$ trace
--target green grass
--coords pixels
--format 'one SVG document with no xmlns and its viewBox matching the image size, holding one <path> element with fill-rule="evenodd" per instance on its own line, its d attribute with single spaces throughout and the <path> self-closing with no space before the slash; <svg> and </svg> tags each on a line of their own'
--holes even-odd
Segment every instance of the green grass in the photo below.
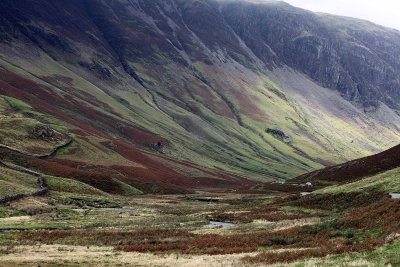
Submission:
<svg viewBox="0 0 400 267">
<path fill-rule="evenodd" d="M 193 71 L 176 64 L 171 59 L 161 54 L 153 60 L 159 63 L 142 61 L 130 63 L 141 78 L 153 86 L 152 92 L 129 86 L 127 81 L 121 80 L 121 84 L 115 84 L 111 94 L 106 85 L 98 86 L 64 67 L 61 62 L 57 62 L 45 55 L 33 65 L 20 59 L 8 60 L 0 58 L 0 65 L 4 68 L 48 87 L 55 92 L 70 97 L 75 98 L 57 87 L 56 83 L 50 84 L 39 77 L 54 77 L 62 75 L 71 80 L 70 86 L 79 91 L 87 92 L 98 100 L 108 104 L 116 114 L 112 113 L 88 103 L 83 103 L 98 111 L 154 133 L 171 141 L 167 154 L 178 159 L 192 162 L 210 168 L 217 168 L 232 172 L 257 180 L 270 180 L 274 178 L 290 178 L 323 167 L 317 160 L 322 159 L 336 163 L 373 153 L 387 145 L 386 140 L 380 143 L 364 134 L 364 128 L 354 121 L 349 121 L 334 116 L 330 113 L 320 109 L 317 115 L 317 107 L 308 107 L 269 79 L 265 74 L 254 73 L 254 82 L 240 83 L 235 81 L 248 80 L 239 73 L 230 74 L 220 73 L 209 65 L 199 62 L 194 62 L 198 75 L 205 77 L 212 87 L 208 87 L 192 75 Z M 87 143 L 84 149 L 80 149 L 77 154 L 70 155 L 68 149 L 61 152 L 63 158 L 88 162 L 98 162 L 117 154 L 110 151 L 104 151 Z M 245 122 L 245 127 L 240 126 L 237 120 L 220 115 L 212 108 L 216 106 L 228 105 Z M 286 144 L 264 132 L 266 128 L 279 128 L 293 138 L 292 144 Z M 246 105 L 256 107 L 262 114 L 248 114 L 234 92 L 239 92 L 250 100 Z M 10 99 L 11 104 L 24 112 L 30 109 L 29 105 Z M 182 79 L 188 82 L 188 93 L 178 93 Z M 387 130 L 379 126 L 387 140 L 399 140 Z M 170 99 L 193 105 L 196 111 L 186 109 Z M 190 88 L 201 88 L 212 96 L 212 100 Z M 122 97 L 128 105 L 121 104 L 117 99 Z M 299 150 L 311 156 L 306 158 Z M 229 84 L 220 83 L 225 79 Z M 253 115 L 262 116 L 258 120 Z M 230 89 L 229 82 L 234 89 Z M 353 145 L 353 139 L 357 139 Z"/>
<path fill-rule="evenodd" d="M 120 185 L 120 186 L 124 193 L 124 195 L 129 196 L 131 196 L 140 195 L 144 193 L 140 190 L 126 183 L 122 182 L 118 180 L 117 181 Z"/>
<path fill-rule="evenodd" d="M 53 150 L 53 148 L 64 143 L 66 140 L 44 140 L 36 138 L 32 135 L 32 130 L 37 126 L 47 124 L 53 129 L 66 135 L 69 132 L 65 126 L 60 126 L 61 122 L 57 121 L 50 117 L 37 113 L 31 111 L 31 107 L 27 104 L 17 99 L 6 96 L 0 96 L 0 144 L 7 145 L 21 150 L 39 154 L 43 153 L 47 153 Z M 14 111 L 9 111 L 11 106 Z"/>
<path fill-rule="evenodd" d="M 75 194 L 64 194 L 60 195 L 54 196 L 54 198 L 57 202 L 66 204 L 68 203 L 72 203 L 81 207 L 88 206 L 86 207 L 103 208 L 122 208 L 121 203 L 117 200 L 110 197 L 104 196 L 83 195 Z"/>
<path fill-rule="evenodd" d="M 60 192 L 66 192 L 80 194 L 102 195 L 107 195 L 106 193 L 89 185 L 73 179 L 65 178 L 50 176 L 45 176 L 45 180 L 49 190 Z"/>
<path fill-rule="evenodd" d="M 11 182 L 0 180 L 0 197 L 6 196 L 9 195 L 13 195 L 19 193 L 29 193 L 37 190 L 36 188 L 32 187 L 25 186 L 20 184 L 18 184 Z"/>
<path fill-rule="evenodd" d="M 285 212 L 303 212 L 311 214 L 323 214 L 328 212 L 326 210 L 314 209 L 305 208 L 301 207 L 293 206 L 283 206 L 279 209 Z"/>
<path fill-rule="evenodd" d="M 313 193 L 333 193 L 369 191 L 381 192 L 392 193 L 400 192 L 400 167 L 392 170 L 370 177 L 351 183 L 346 184 L 342 185 L 338 185 L 330 186 L 316 191 Z"/>
<path fill-rule="evenodd" d="M 16 111 L 25 114 L 30 114 L 28 115 L 39 119 L 45 119 L 45 117 L 43 114 L 32 110 L 32 107 L 28 104 L 18 99 L 8 96 L 3 96 L 3 97 L 10 107 Z"/>
<path fill-rule="evenodd" d="M 26 112 L 26 113 L 31 111 L 32 109 L 32 107 L 24 102 L 18 99 L 12 97 L 6 96 L 4 96 L 4 99 L 8 102 L 11 107 L 21 112 Z"/>
<path fill-rule="evenodd" d="M 57 210 L 57 215 L 61 217 L 68 218 L 74 218 L 79 216 L 81 214 L 73 209 L 69 208 L 60 208 L 58 209 Z"/>
<path fill-rule="evenodd" d="M 383 266 L 400 266 L 400 240 L 397 240 L 392 243 L 379 247 L 372 252 L 352 253 L 341 255 L 334 256 L 330 256 L 321 259 L 319 258 L 288 264 L 288 266 L 294 266 L 298 267 L 305 266 Z"/>
<path fill-rule="evenodd" d="M 24 211 L 21 211 L 10 208 L 12 207 L 4 206 L 0 206 L 0 218 L 6 218 L 18 216 L 22 216 L 27 215 Z"/>
<path fill-rule="evenodd" d="M 1 234 L 0 235 L 0 246 L 3 246 L 13 244 L 11 243 L 15 242 L 16 234 L 14 233 L 3 233 Z M 0 251 L 0 255 L 1 257 L 1 253 Z"/>
<path fill-rule="evenodd" d="M 29 175 L 25 173 L 19 172 L 2 167 L 0 167 L 0 196 L 4 196 L 19 193 L 27 193 L 32 192 L 37 190 L 37 177 Z"/>
</svg>

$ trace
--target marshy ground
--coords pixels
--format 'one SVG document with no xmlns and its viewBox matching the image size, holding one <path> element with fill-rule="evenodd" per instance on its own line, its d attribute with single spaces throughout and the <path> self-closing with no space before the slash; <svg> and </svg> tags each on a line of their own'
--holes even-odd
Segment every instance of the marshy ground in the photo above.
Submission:
<svg viewBox="0 0 400 267">
<path fill-rule="evenodd" d="M 399 200 L 390 198 L 384 194 L 374 194 L 352 193 L 332 195 L 313 194 L 302 197 L 298 194 L 272 192 L 267 194 L 211 193 L 201 192 L 189 195 L 152 195 L 124 197 L 51 192 L 48 196 L 20 200 L 0 208 L 0 254 L 0 266 L 174 266 L 242 266 L 275 264 L 279 266 L 284 264 L 300 266 L 329 265 L 389 265 L 396 266 L 400 263 L 399 248 Z M 210 221 L 230 223 L 229 227 L 210 225 Z"/>
</svg>

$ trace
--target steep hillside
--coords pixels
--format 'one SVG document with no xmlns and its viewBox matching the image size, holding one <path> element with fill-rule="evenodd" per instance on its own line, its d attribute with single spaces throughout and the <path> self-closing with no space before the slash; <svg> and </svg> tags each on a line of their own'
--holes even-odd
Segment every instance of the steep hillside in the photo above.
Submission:
<svg viewBox="0 0 400 267">
<path fill-rule="evenodd" d="M 267 8 L 262 4 L 251 4 L 241 1 L 226 2 L 223 6 L 223 14 L 229 24 L 251 50 L 272 68 L 280 67 L 285 65 L 302 72 L 325 87 L 338 90 L 346 99 L 362 104 L 365 109 L 371 110 L 379 106 L 379 102 L 384 102 L 395 110 L 399 109 L 399 96 L 400 77 L 399 73 L 400 67 L 400 33 L 396 30 L 387 29 L 366 21 L 323 14 L 316 14 L 292 7 L 281 2 L 268 4 Z"/>
<path fill-rule="evenodd" d="M 375 192 L 381 192 L 398 195 L 400 191 L 400 168 L 396 168 L 387 171 L 383 171 L 377 174 L 363 177 L 362 179 L 336 185 L 329 186 L 322 189 L 316 191 L 316 193 L 336 194 L 354 192 L 368 192 L 366 193 Z"/>
<path fill-rule="evenodd" d="M 397 114 L 399 99 L 399 81 L 400 33 L 366 22 L 311 13 L 282 3 L 257 4 L 237 1 L 189 0 L 79 0 L 63 1 L 25 0 L 17 1 L 5 0 L 0 2 L 0 94 L 20 100 L 34 112 L 50 116 L 73 135 L 74 145 L 47 164 L 31 159 L 31 163 L 45 173 L 77 179 L 113 193 L 121 192 L 120 181 L 144 192 L 177 192 L 214 187 L 226 188 L 251 187 L 256 183 L 246 181 L 242 177 L 259 180 L 285 179 L 333 164 L 379 152 L 400 142 L 400 118 Z M 107 179 L 107 186 L 99 185 Z M 93 169 L 104 169 L 103 174 Z"/>
<path fill-rule="evenodd" d="M 349 183 L 365 179 L 367 178 L 373 188 L 374 183 L 394 183 L 399 184 L 398 173 L 397 167 L 398 169 L 400 166 L 400 146 L 397 146 L 378 154 L 355 160 L 338 165 L 329 167 L 299 176 L 299 177 L 290 180 L 296 182 L 304 182 L 308 181 L 313 182 L 316 184 L 343 183 Z M 368 182 L 364 181 L 359 184 L 363 184 L 368 188 Z M 396 186 L 391 189 L 394 190 L 398 187 Z"/>
</svg>

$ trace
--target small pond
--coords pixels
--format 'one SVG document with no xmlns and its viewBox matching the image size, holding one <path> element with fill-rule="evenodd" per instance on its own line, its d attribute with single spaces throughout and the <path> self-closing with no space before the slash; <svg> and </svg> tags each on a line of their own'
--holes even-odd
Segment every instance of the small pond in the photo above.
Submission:
<svg viewBox="0 0 400 267">
<path fill-rule="evenodd" d="M 300 195 L 302 196 L 306 196 L 311 194 L 311 192 L 301 192 Z"/>
<path fill-rule="evenodd" d="M 214 228 L 230 228 L 235 226 L 235 224 L 231 223 L 216 221 L 210 221 L 208 225 L 209 227 Z"/>
<path fill-rule="evenodd" d="M 391 193 L 389 194 L 392 199 L 400 199 L 400 193 Z"/>
</svg>

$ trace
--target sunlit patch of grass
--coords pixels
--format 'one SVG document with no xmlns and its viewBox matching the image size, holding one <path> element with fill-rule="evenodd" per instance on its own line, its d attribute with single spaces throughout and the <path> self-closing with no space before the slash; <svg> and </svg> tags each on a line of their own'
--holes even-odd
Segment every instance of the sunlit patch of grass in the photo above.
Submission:
<svg viewBox="0 0 400 267">
<path fill-rule="evenodd" d="M 354 182 L 341 185 L 336 185 L 330 186 L 316 191 L 313 193 L 320 194 L 329 193 L 336 194 L 334 193 L 356 192 L 360 192 L 373 191 L 378 192 L 393 193 L 400 192 L 400 167 L 392 170 L 382 173 Z"/>
<path fill-rule="evenodd" d="M 24 173 L 12 170 L 4 167 L 0 167 L 0 173 L 1 171 L 0 180 L 0 195 L 3 196 L 10 195 L 18 193 L 27 193 L 32 192 L 37 190 L 37 177 Z"/>
<path fill-rule="evenodd" d="M 139 195 L 143 194 L 143 192 L 136 188 L 126 183 L 122 182 L 118 180 L 116 181 L 120 184 L 122 191 L 123 189 L 124 195 L 129 196 Z"/>
<path fill-rule="evenodd" d="M 24 102 L 18 99 L 12 97 L 6 96 L 4 96 L 4 99 L 8 102 L 10 106 L 18 111 L 23 112 L 30 112 L 32 109 L 32 107 Z"/>
<path fill-rule="evenodd" d="M 341 255 L 329 256 L 324 258 L 320 258 L 308 259 L 303 261 L 295 262 L 291 264 L 288 264 L 288 266 L 400 266 L 400 241 L 398 240 L 392 243 L 381 246 L 370 252 L 366 252 L 350 253 Z"/>
<path fill-rule="evenodd" d="M 26 215 L 26 212 L 13 209 L 11 207 L 5 206 L 0 206 L 0 218 L 6 218 L 20 216 Z"/>
<path fill-rule="evenodd" d="M 64 192 L 68 192 L 78 194 L 83 194 L 104 195 L 108 195 L 102 191 L 82 182 L 75 180 L 67 178 L 58 177 L 50 176 L 45 176 L 45 180 L 47 185 L 49 189 L 53 191 Z"/>
</svg>

